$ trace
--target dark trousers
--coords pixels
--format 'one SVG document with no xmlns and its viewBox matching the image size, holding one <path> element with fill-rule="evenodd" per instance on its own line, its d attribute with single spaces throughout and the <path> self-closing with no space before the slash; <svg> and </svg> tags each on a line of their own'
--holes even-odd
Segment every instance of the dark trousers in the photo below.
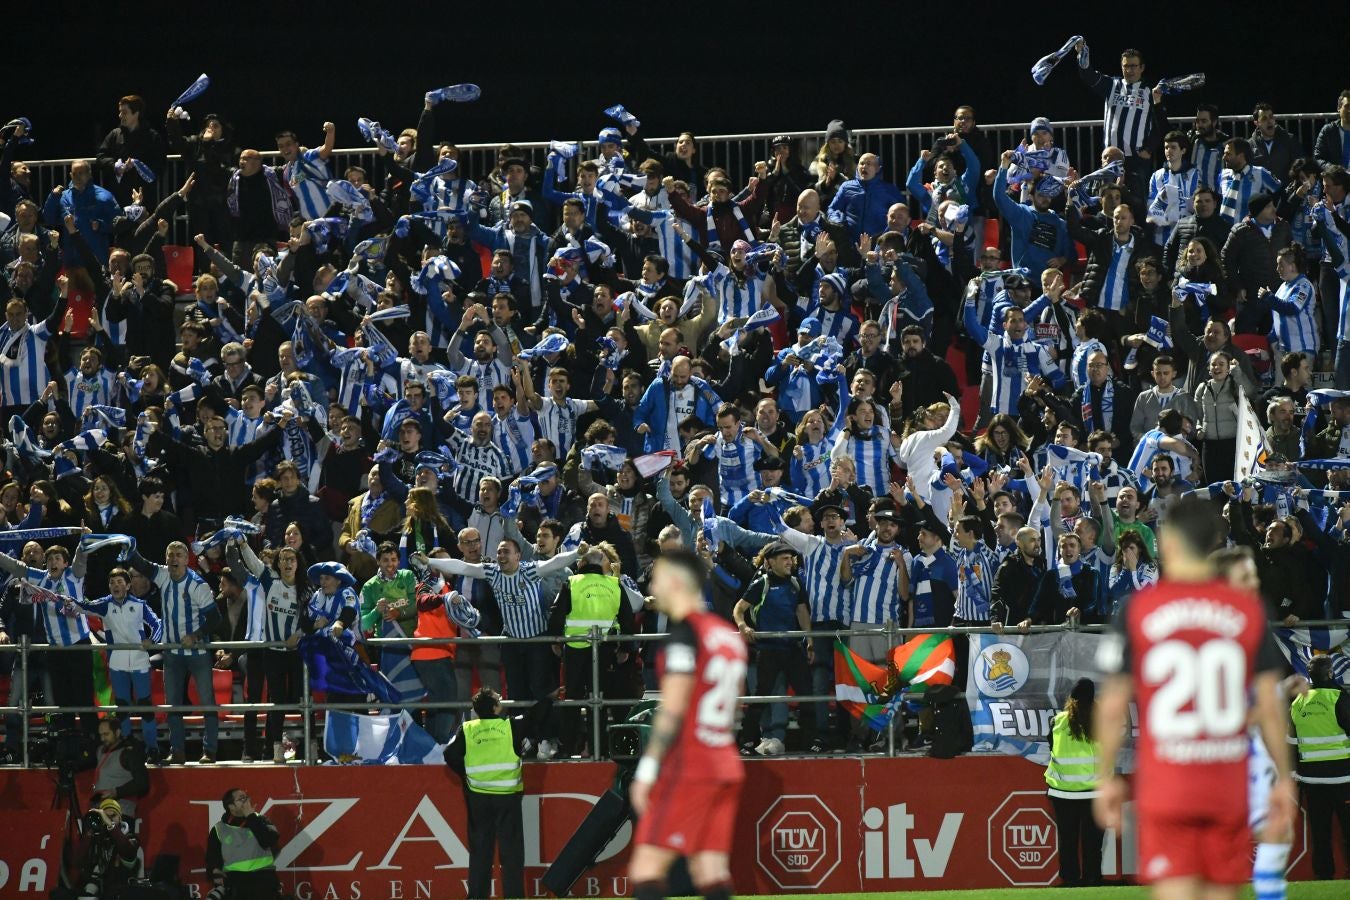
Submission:
<svg viewBox="0 0 1350 900">
<path fill-rule="evenodd" d="M 52 692 L 47 702 L 58 707 L 89 706 L 94 703 L 93 666 L 93 651 L 89 640 L 80 643 L 87 649 L 48 653 L 46 659 L 46 674 Z M 97 714 L 87 712 L 79 714 L 80 730 L 92 737 L 97 734 Z M 57 715 L 55 720 L 58 727 L 72 727 L 75 719 L 71 714 Z"/>
<path fill-rule="evenodd" d="M 249 653 L 247 667 L 247 702 L 256 703 L 262 700 L 264 684 L 269 704 L 297 703 L 301 693 L 303 662 L 298 651 L 290 650 L 259 649 Z M 281 741 L 285 712 L 277 710 L 266 713 L 265 738 L 265 750 L 270 750 L 273 744 Z M 256 713 L 247 713 L 245 717 L 245 749 L 255 747 L 257 734 Z"/>
<path fill-rule="evenodd" d="M 1330 880 L 1335 878 L 1335 861 L 1332 842 L 1333 817 L 1339 821 L 1343 859 L 1346 866 L 1350 869 L 1350 783 L 1332 784 L 1311 784 L 1303 783 L 1302 787 L 1308 819 L 1308 829 L 1311 841 L 1311 858 L 1314 877 L 1319 880 Z"/>
<path fill-rule="evenodd" d="M 506 695 L 510 700 L 532 701 L 539 700 L 557 688 L 557 659 L 547 644 L 517 644 L 501 646 L 501 658 L 506 677 Z"/>
<path fill-rule="evenodd" d="M 276 704 L 298 702 L 301 694 L 303 661 L 296 650 L 273 650 L 265 649 L 263 653 L 265 674 L 269 702 Z M 284 711 L 272 711 L 267 713 L 265 739 L 269 745 L 281 741 L 285 715 Z"/>
<path fill-rule="evenodd" d="M 812 669 L 799 642 L 794 640 L 782 645 L 765 643 L 758 646 L 756 668 L 757 687 L 756 694 L 763 696 L 771 695 L 780 674 L 785 674 L 788 686 L 800 696 L 809 696 L 812 692 Z M 803 741 L 807 747 L 815 741 L 817 726 L 814 710 L 807 710 L 803 704 L 798 719 Z M 747 704 L 744 720 L 744 729 L 749 735 L 758 736 L 760 719 L 766 704 Z"/>
<path fill-rule="evenodd" d="M 1091 798 L 1073 799 L 1051 796 L 1059 838 L 1060 873 L 1064 886 L 1091 886 L 1102 884 L 1101 865 L 1104 831 L 1097 826 L 1093 815 Z"/>
<path fill-rule="evenodd" d="M 590 698 L 596 687 L 593 683 L 592 656 L 590 647 L 579 649 L 564 645 L 563 654 L 564 691 L 567 700 L 581 700 Z M 562 752 L 568 755 L 578 752 L 582 744 L 587 743 L 581 728 L 581 707 L 567 707 L 561 710 L 560 739 Z M 607 694 L 606 675 L 614 669 L 616 662 L 616 644 L 600 644 L 599 663 L 601 682 L 599 689 L 601 697 Z M 598 758 L 605 743 L 606 727 L 608 719 L 607 710 L 601 710 L 601 747 L 591 747 L 591 757 Z"/>
<path fill-rule="evenodd" d="M 266 681 L 263 654 L 269 651 L 259 648 L 245 653 L 243 660 L 245 679 L 245 695 L 247 703 L 257 703 L 262 701 Z M 244 754 L 253 757 L 264 755 L 258 745 L 258 713 L 251 711 L 244 714 Z"/>
<path fill-rule="evenodd" d="M 491 896 L 494 847 L 500 856 L 502 875 L 501 897 L 524 897 L 524 848 L 522 802 L 522 793 L 505 795 L 485 794 L 467 790 L 469 868 L 467 891 L 468 898 L 487 898 Z"/>
<path fill-rule="evenodd" d="M 1221 481 L 1232 477 L 1236 458 L 1236 438 L 1205 439 L 1202 444 L 1201 452 L 1204 478 L 1210 482 Z"/>
<path fill-rule="evenodd" d="M 274 868 L 250 872 L 230 872 L 225 874 L 225 897 L 229 900 L 248 898 L 280 898 L 282 894 L 281 884 Z"/>
<path fill-rule="evenodd" d="M 833 636 L 813 637 L 814 659 L 812 666 L 812 694 L 827 696 L 835 693 L 834 668 L 835 649 Z M 815 704 L 815 714 L 817 733 L 824 733 L 828 740 L 845 740 L 848 732 L 848 714 L 836 706 L 835 719 L 831 722 L 829 701 L 822 701 Z M 843 624 L 836 620 L 823 620 L 812 624 L 813 630 L 832 631 L 841 629 Z"/>
</svg>

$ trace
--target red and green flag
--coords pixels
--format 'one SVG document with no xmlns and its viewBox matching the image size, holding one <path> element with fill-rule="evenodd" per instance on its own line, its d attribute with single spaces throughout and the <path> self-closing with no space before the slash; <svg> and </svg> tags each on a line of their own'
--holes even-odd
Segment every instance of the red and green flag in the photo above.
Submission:
<svg viewBox="0 0 1350 900">
<path fill-rule="evenodd" d="M 876 731 L 888 726 L 905 695 L 920 695 L 933 686 L 952 683 L 955 675 L 955 653 L 952 639 L 940 635 L 918 635 L 892 650 L 888 663 L 884 666 L 872 663 L 860 657 L 836 638 L 835 647 L 836 699 L 852 716 L 865 722 Z"/>
</svg>

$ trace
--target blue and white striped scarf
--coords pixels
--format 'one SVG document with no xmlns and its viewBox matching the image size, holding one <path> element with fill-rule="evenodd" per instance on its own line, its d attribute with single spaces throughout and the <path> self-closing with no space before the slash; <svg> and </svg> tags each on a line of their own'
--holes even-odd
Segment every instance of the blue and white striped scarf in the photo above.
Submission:
<svg viewBox="0 0 1350 900">
<path fill-rule="evenodd" d="M 19 457 L 29 462 L 37 462 L 50 458 L 52 452 L 41 448 L 37 445 L 27 424 L 20 415 L 12 415 L 9 425 L 10 436 Z"/>
<path fill-rule="evenodd" d="M 606 444 L 594 444 L 583 448 L 582 453 L 582 469 L 592 470 L 598 465 L 610 471 L 617 471 L 627 458 L 627 451 L 622 447 Z"/>
<path fill-rule="evenodd" d="M 1031 70 L 1031 76 L 1037 85 L 1043 86 L 1054 68 L 1067 56 L 1071 53 L 1074 47 L 1084 37 L 1078 34 L 1069 38 L 1060 49 L 1039 59 L 1033 66 Z"/>
<path fill-rule="evenodd" d="M 1064 598 L 1069 600 L 1076 599 L 1077 595 L 1071 579 L 1081 571 L 1083 563 L 1081 559 L 1067 565 L 1061 561 L 1056 565 L 1060 592 Z"/>
</svg>

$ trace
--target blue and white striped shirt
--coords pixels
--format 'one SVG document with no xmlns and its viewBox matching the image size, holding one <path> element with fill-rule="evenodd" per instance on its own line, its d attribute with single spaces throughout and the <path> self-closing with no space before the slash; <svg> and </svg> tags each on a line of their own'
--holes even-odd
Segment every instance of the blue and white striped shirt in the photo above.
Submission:
<svg viewBox="0 0 1350 900">
<path fill-rule="evenodd" d="M 814 498 L 829 485 L 831 476 L 830 469 L 832 456 L 831 449 L 838 437 L 838 433 L 833 431 L 817 443 L 802 443 L 796 448 L 802 452 L 800 457 L 794 454 L 790 468 L 790 481 L 793 491 Z"/>
<path fill-rule="evenodd" d="M 87 641 L 90 637 L 91 631 L 87 618 L 83 612 L 68 616 L 60 603 L 42 602 L 34 605 L 42 614 L 48 641 L 61 646 L 69 646 Z M 43 589 L 74 598 L 78 601 L 83 599 L 83 577 L 77 577 L 69 566 L 56 578 L 52 578 L 46 569 L 28 568 L 25 574 L 20 576 Z"/>
<path fill-rule="evenodd" d="M 1134 249 L 1134 235 L 1123 244 L 1113 238 L 1111 243 L 1112 259 L 1105 274 L 1099 297 L 1099 306 L 1103 309 L 1116 312 L 1123 310 L 1129 299 L 1129 279 L 1130 265 Z"/>
<path fill-rule="evenodd" d="M 164 628 L 164 643 L 181 643 L 184 637 L 202 630 L 208 614 L 215 608 L 215 599 L 209 586 L 201 576 L 188 569 L 182 578 L 176 581 L 171 576 L 167 565 L 151 564 L 153 568 L 152 582 L 161 590 L 161 616 Z M 208 651 L 193 648 L 165 651 L 176 655 L 195 656 L 202 655 Z"/>
<path fill-rule="evenodd" d="M 902 571 L 908 572 L 910 564 L 909 554 L 898 544 L 880 544 L 875 536 L 869 536 L 860 543 L 868 552 L 853 562 L 851 610 L 851 623 L 881 625 L 888 621 L 899 621 L 900 607 L 900 580 Z M 903 560 L 898 564 L 891 554 L 898 549 Z"/>
<path fill-rule="evenodd" d="M 842 539 L 838 544 L 830 544 L 823 536 L 811 535 L 787 527 L 781 533 L 782 539 L 802 555 L 803 563 L 804 584 L 809 601 L 811 622 L 836 621 L 844 625 L 849 624 L 851 594 L 841 582 L 840 567 L 842 552 L 853 543 Z"/>
<path fill-rule="evenodd" d="M 86 409 L 95 405 L 112 405 L 115 385 L 115 375 L 107 369 L 101 368 L 92 376 L 85 376 L 76 368 L 72 367 L 65 375 L 65 380 L 69 405 L 77 421 L 82 419 Z"/>
<path fill-rule="evenodd" d="M 1212 146 L 1197 138 L 1192 145 L 1191 162 L 1198 174 L 1198 185 L 1218 191 L 1223 167 L 1223 140 L 1219 141 Z"/>
<path fill-rule="evenodd" d="M 753 467 L 755 462 L 764 455 L 762 448 L 753 440 L 741 433 L 732 441 L 726 441 L 719 432 L 714 443 L 705 446 L 702 454 L 706 459 L 717 459 L 721 502 L 727 511 L 757 486 L 757 477 Z"/>
<path fill-rule="evenodd" d="M 494 412 L 493 417 L 493 440 L 502 450 L 506 458 L 511 475 L 517 475 L 529 466 L 531 459 L 531 449 L 534 442 L 541 434 L 541 426 L 537 415 L 533 413 L 525 414 L 518 409 L 514 409 L 503 422 Z"/>
<path fill-rule="evenodd" d="M 38 399 L 51 379 L 45 359 L 46 348 L 51 336 L 46 320 L 27 324 L 13 331 L 7 323 L 0 326 L 0 372 L 3 376 L 3 404 L 9 406 L 29 406 Z"/>
<path fill-rule="evenodd" d="M 698 269 L 698 262 L 692 251 L 675 230 L 673 226 L 677 215 L 670 208 L 643 210 L 640 215 L 633 215 L 631 208 L 628 215 L 641 221 L 650 215 L 650 224 L 658 243 L 659 252 L 669 265 L 669 275 L 673 278 L 683 280 L 695 275 Z"/>
<path fill-rule="evenodd" d="M 564 460 L 577 437 L 577 419 L 589 410 L 591 401 L 567 398 L 560 402 L 548 397 L 543 397 L 538 419 L 541 436 L 553 442 L 557 453 L 557 460 Z"/>
<path fill-rule="evenodd" d="M 956 564 L 958 580 L 954 616 L 965 621 L 989 621 L 989 607 L 996 572 L 1000 563 L 999 555 L 981 540 L 977 540 L 973 548 L 966 550 L 953 540 L 951 551 Z"/>
<path fill-rule="evenodd" d="M 1316 301 L 1313 285 L 1307 277 L 1301 274 L 1292 280 L 1282 282 L 1269 298 L 1276 315 L 1272 334 L 1285 352 L 1316 353 L 1319 348 Z"/>
<path fill-rule="evenodd" d="M 286 164 L 283 169 L 283 178 L 294 193 L 298 202 L 297 211 L 307 221 L 322 218 L 331 204 L 327 191 L 327 186 L 332 177 L 328 165 L 323 159 L 319 149 L 310 149 L 301 151 L 295 160 Z"/>
<path fill-rule="evenodd" d="M 718 265 L 707 282 L 708 291 L 716 298 L 719 306 L 718 321 L 723 322 L 736 318 L 746 318 L 752 315 L 762 307 L 762 293 L 765 277 L 757 272 L 743 271 L 743 278 L 737 278 L 726 265 Z"/>
<path fill-rule="evenodd" d="M 1279 191 L 1279 181 L 1267 170 L 1259 166 L 1249 165 L 1239 172 L 1228 168 L 1223 169 L 1220 179 L 1219 193 L 1221 197 L 1220 216 L 1231 224 L 1238 222 L 1247 217 L 1250 199 L 1254 194 Z"/>
<path fill-rule="evenodd" d="M 857 472 L 857 483 L 870 488 L 876 497 L 885 496 L 890 480 L 890 461 L 897 454 L 890 440 L 890 431 L 873 424 L 871 432 L 865 436 L 855 435 L 851 429 L 841 433 L 833 448 L 832 458 L 847 457 L 853 459 Z"/>
<path fill-rule="evenodd" d="M 1153 173 L 1150 179 L 1147 220 L 1155 226 L 1154 241 L 1160 246 L 1164 246 L 1180 218 L 1194 213 L 1193 196 L 1199 185 L 1199 171 L 1191 166 L 1179 172 L 1172 171 L 1170 167 L 1164 166 Z M 1165 195 L 1161 202 L 1159 196 Z"/>
</svg>

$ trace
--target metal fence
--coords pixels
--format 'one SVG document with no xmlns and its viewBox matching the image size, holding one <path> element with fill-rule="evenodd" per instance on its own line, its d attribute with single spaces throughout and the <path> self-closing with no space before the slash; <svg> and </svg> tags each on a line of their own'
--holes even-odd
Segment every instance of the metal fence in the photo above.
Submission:
<svg viewBox="0 0 1350 900">
<path fill-rule="evenodd" d="M 948 125 L 863 129 L 852 131 L 854 148 L 860 153 L 872 152 L 881 156 L 891 179 L 902 184 L 905 173 L 921 152 L 952 130 Z M 755 162 L 771 159 L 769 143 L 777 133 L 706 135 L 698 136 L 698 158 L 705 166 L 720 165 L 739 183 L 755 173 Z M 1082 172 L 1097 168 L 1103 144 L 1101 120 L 1075 120 L 1056 123 L 1056 142 Z M 1337 115 L 1333 112 L 1286 114 L 1277 119 L 1310 154 L 1318 130 Z M 458 144 L 461 170 L 472 178 L 480 178 L 495 168 L 500 143 Z M 68 181 L 71 159 L 29 161 L 35 197 L 44 198 L 51 189 Z M 1019 123 L 980 124 L 980 130 L 997 150 L 1013 148 L 1027 136 L 1027 124 Z M 333 175 L 339 178 L 348 167 L 357 165 L 372 173 L 376 154 L 371 147 L 334 149 Z M 176 190 L 187 177 L 182 158 L 171 154 L 161 181 L 164 190 Z M 824 137 L 819 131 L 785 133 L 798 139 L 801 161 L 810 162 Z M 1252 133 L 1251 120 L 1244 116 L 1222 116 L 1220 128 L 1235 136 L 1247 137 Z M 542 166 L 549 141 L 513 142 L 515 148 Z M 190 243 L 185 214 L 174 223 L 171 242 L 182 245 Z M 673 152 L 675 137 L 647 139 L 652 152 Z M 1190 129 L 1191 117 L 1173 117 L 1170 121 L 1183 131 Z M 273 165 L 282 161 L 276 152 L 263 151 L 264 159 Z M 580 142 L 593 154 L 597 150 L 597 142 L 593 140 Z M 1282 180 L 1287 173 L 1272 173 Z"/>
<path fill-rule="evenodd" d="M 238 713 L 279 711 L 300 713 L 303 721 L 303 747 L 305 764 L 313 764 L 314 713 L 335 710 L 367 712 L 379 708 L 418 710 L 468 710 L 470 703 L 423 701 L 400 703 L 393 707 L 375 702 L 353 703 L 316 702 L 313 697 L 308 667 L 302 667 L 302 689 L 299 703 L 264 703 L 63 706 L 34 705 L 27 689 L 29 664 L 33 653 L 98 652 L 105 650 L 143 650 L 140 644 L 58 646 L 32 643 L 26 637 L 14 644 L 0 646 L 0 653 L 18 654 L 11 676 L 21 678 L 18 705 L 0 707 L 0 716 L 20 715 L 22 720 L 22 766 L 31 767 L 32 717 L 84 713 L 140 714 L 145 713 Z M 599 628 L 592 628 L 590 635 L 567 638 L 589 641 L 592 691 L 589 698 L 557 700 L 556 706 L 588 709 L 592 759 L 599 757 L 605 708 L 632 707 L 643 698 L 604 698 L 598 687 L 601 683 L 601 649 L 602 644 L 658 641 L 668 636 L 662 633 L 630 635 L 602 634 Z M 1098 633 L 1106 626 L 1068 624 L 1031 627 L 1027 629 L 978 627 L 922 628 L 899 628 L 892 624 L 872 630 L 757 632 L 760 638 L 843 638 L 884 635 L 891 650 L 907 638 L 938 633 L 959 639 L 972 634 L 1028 634 L 1073 631 Z M 520 639 L 502 636 L 473 638 L 373 638 L 366 641 L 368 645 L 420 647 L 457 644 L 504 645 L 539 644 L 558 645 L 560 639 L 554 635 Z M 814 703 L 834 701 L 836 695 L 782 695 L 761 693 L 740 696 L 741 704 Z M 249 650 L 286 647 L 285 642 L 216 642 L 193 644 L 194 649 Z M 1345 620 L 1300 622 L 1300 627 L 1344 627 Z M 886 736 L 887 756 L 896 755 L 894 721 Z M 151 644 L 151 652 L 181 648 L 182 644 Z M 533 705 L 505 700 L 503 706 L 516 707 Z"/>
<path fill-rule="evenodd" d="M 29 694 L 27 674 L 33 653 L 99 652 L 106 650 L 143 650 L 142 644 L 117 644 L 61 646 L 31 643 L 26 637 L 15 644 L 0 646 L 0 653 L 18 654 L 11 677 L 20 678 L 18 704 L 0 707 L 0 716 L 21 716 L 22 766 L 32 767 L 32 717 L 91 713 L 140 714 L 156 713 L 197 714 L 211 712 L 222 714 L 284 712 L 302 715 L 304 763 L 313 764 L 314 713 L 335 710 L 367 712 L 377 708 L 417 710 L 468 710 L 469 702 L 416 701 L 391 705 L 374 702 L 340 703 L 314 701 L 308 667 L 302 667 L 302 692 L 298 703 L 265 703 L 121 705 L 54 706 L 47 697 L 45 705 L 36 705 Z M 591 756 L 598 759 L 606 708 L 632 706 L 643 698 L 605 698 L 596 687 L 588 698 L 555 700 L 555 706 L 588 709 Z M 519 639 L 502 636 L 473 638 L 374 638 L 366 640 L 367 645 L 421 647 L 452 644 L 507 645 L 542 644 L 557 646 L 560 639 L 553 635 Z M 933 628 L 902 629 L 893 625 L 873 630 L 758 632 L 761 638 L 829 638 L 884 635 L 892 649 L 908 637 L 935 633 Z M 590 642 L 591 684 L 601 685 L 601 645 L 607 643 L 647 642 L 665 639 L 666 634 L 604 635 L 595 627 L 589 636 L 567 639 Z M 801 696 L 761 694 L 740 696 L 741 703 L 768 704 L 792 702 L 811 703 L 834 701 L 834 694 Z M 244 651 L 288 647 L 284 642 L 215 642 L 193 644 L 193 649 Z M 1026 633 L 1045 633 L 1069 630 L 1098 631 L 1100 626 L 1035 626 Z M 940 632 L 955 637 L 996 632 L 992 628 L 954 627 Z M 887 755 L 896 753 L 894 729 L 887 730 Z M 154 644 L 149 652 L 184 648 L 183 644 Z M 504 707 L 532 705 L 506 700 Z"/>
</svg>

